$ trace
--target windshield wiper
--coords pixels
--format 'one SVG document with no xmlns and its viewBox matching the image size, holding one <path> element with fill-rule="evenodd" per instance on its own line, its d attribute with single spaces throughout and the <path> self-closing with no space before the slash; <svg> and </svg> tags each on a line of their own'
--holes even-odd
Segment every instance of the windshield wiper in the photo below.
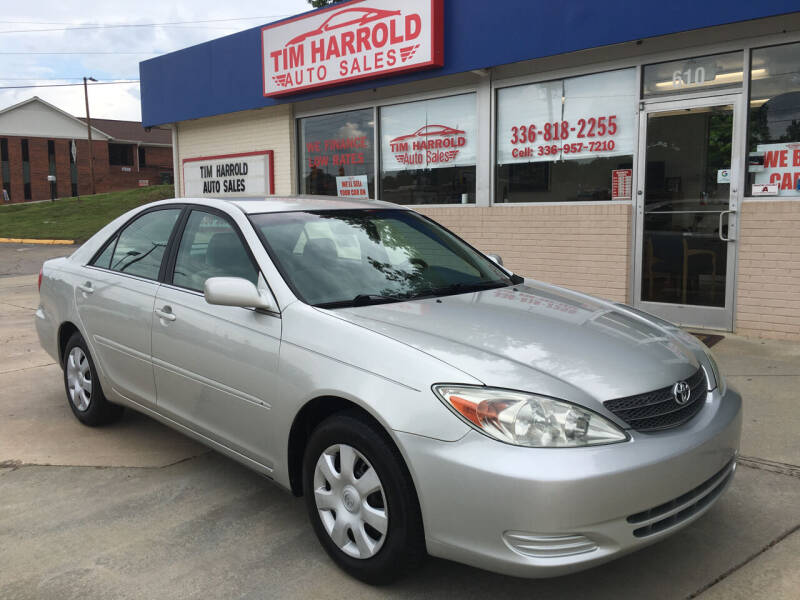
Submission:
<svg viewBox="0 0 800 600">
<path fill-rule="evenodd" d="M 319 308 L 333 308 L 348 307 L 363 306 L 386 303 L 403 301 L 409 299 L 405 297 L 375 294 L 358 294 L 353 299 L 349 300 L 336 301 L 317 304 L 315 306 Z"/>
<path fill-rule="evenodd" d="M 379 303 L 394 302 L 405 300 L 405 298 L 396 296 L 375 294 L 359 294 L 352 299 L 353 306 L 359 306 Z"/>
<path fill-rule="evenodd" d="M 409 299 L 417 299 L 427 297 L 452 295 L 502 287 L 506 287 L 511 284 L 501 281 L 483 281 L 481 282 L 469 283 L 459 282 L 436 288 L 432 288 L 413 293 L 409 297 Z"/>
</svg>

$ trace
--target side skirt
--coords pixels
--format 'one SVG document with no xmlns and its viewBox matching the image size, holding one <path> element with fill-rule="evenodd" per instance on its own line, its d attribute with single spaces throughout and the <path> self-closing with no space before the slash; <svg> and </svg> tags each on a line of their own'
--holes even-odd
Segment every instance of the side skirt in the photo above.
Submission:
<svg viewBox="0 0 800 600">
<path fill-rule="evenodd" d="M 113 394 L 121 400 L 120 404 L 126 405 L 135 410 L 149 416 L 175 430 L 209 447 L 255 471 L 279 485 L 273 478 L 273 467 L 254 460 L 178 422 L 136 402 L 120 394 L 118 390 L 112 388 Z"/>
</svg>

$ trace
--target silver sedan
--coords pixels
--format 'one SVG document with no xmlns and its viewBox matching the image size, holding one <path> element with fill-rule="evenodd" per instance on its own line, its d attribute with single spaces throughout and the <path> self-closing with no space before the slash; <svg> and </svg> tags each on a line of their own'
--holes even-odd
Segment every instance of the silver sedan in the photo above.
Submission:
<svg viewBox="0 0 800 600">
<path fill-rule="evenodd" d="M 231 201 L 175 199 L 142 206 L 113 221 L 70 256 L 43 264 L 36 324 L 42 345 L 63 367 L 67 399 L 77 419 L 91 427 L 112 422 L 128 407 L 152 416 L 263 474 L 305 500 L 312 525 L 325 551 L 347 572 L 369 583 L 384 583 L 415 569 L 428 554 L 507 574 L 529 577 L 555 576 L 593 566 L 664 538 L 697 519 L 712 506 L 732 479 L 741 429 L 741 399 L 723 380 L 709 351 L 698 340 L 668 323 L 628 307 L 518 276 L 432 221 L 408 209 L 387 203 L 301 197 Z"/>
</svg>

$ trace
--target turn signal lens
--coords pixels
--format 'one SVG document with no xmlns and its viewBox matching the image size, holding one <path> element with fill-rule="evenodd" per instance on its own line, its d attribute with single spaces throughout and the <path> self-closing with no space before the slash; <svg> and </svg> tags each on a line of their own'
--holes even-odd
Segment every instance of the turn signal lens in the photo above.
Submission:
<svg viewBox="0 0 800 600">
<path fill-rule="evenodd" d="M 442 402 L 467 422 L 482 432 L 503 442 L 525 447 L 574 447 L 614 443 L 627 440 L 628 436 L 614 424 L 594 412 L 570 403 L 539 395 L 492 388 L 449 385 L 434 385 L 433 390 Z"/>
</svg>

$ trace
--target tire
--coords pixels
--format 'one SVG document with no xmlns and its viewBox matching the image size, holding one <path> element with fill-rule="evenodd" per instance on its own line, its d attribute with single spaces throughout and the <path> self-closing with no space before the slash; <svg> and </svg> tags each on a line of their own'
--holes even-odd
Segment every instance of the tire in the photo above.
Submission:
<svg viewBox="0 0 800 600">
<path fill-rule="evenodd" d="M 427 556 L 421 515 L 415 489 L 407 468 L 398 450 L 386 433 L 357 413 L 341 413 L 324 420 L 312 433 L 305 450 L 303 465 L 303 490 L 308 514 L 315 532 L 322 546 L 337 565 L 350 575 L 369 584 L 378 585 L 389 583 L 420 567 Z M 349 476 L 348 463 L 353 465 L 353 476 Z M 376 481 L 379 489 L 374 492 Z"/>
<path fill-rule="evenodd" d="M 91 354 L 83 338 L 80 333 L 75 332 L 67 342 L 64 353 L 63 369 L 65 389 L 68 402 L 73 413 L 80 422 L 88 426 L 97 426 L 111 423 L 119 420 L 123 412 L 123 407 L 109 402 L 104 395 Z"/>
</svg>

